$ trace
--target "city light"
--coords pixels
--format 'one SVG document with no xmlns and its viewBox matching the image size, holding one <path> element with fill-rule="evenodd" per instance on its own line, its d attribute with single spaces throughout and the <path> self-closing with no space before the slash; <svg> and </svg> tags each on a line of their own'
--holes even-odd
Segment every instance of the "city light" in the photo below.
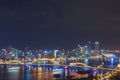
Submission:
<svg viewBox="0 0 120 80">
<path fill-rule="evenodd" d="M 7 49 L 2 50 L 1 53 L 0 58 L 1 56 L 0 63 L 1 65 L 4 64 L 12 66 L 15 66 L 24 65 L 25 68 L 23 69 L 28 69 L 30 72 L 32 68 L 32 71 L 36 70 L 35 71 L 37 72 L 37 67 L 39 71 L 38 72 L 43 71 L 52 71 L 53 73 L 53 75 L 58 76 L 62 74 L 63 74 L 64 70 L 66 70 L 70 72 L 74 72 L 83 74 L 84 73 L 91 74 L 94 76 L 92 77 L 99 75 L 99 70 L 97 73 L 97 70 L 102 69 L 103 73 L 101 74 L 105 75 L 103 74 L 107 75 L 105 77 L 101 77 L 101 79 L 107 77 L 108 79 L 108 74 L 103 72 L 107 70 L 105 69 L 114 69 L 116 67 L 115 64 L 118 64 L 117 67 L 118 68 L 120 67 L 118 62 L 120 60 L 118 60 L 119 58 L 113 53 L 108 53 L 107 50 L 103 49 L 105 50 L 100 49 L 100 45 L 99 44 L 95 42 L 94 46 L 96 47 L 93 49 L 92 50 L 90 46 L 86 45 L 82 47 L 82 46 L 77 47 L 68 51 L 64 50 L 64 53 L 63 50 L 41 50 L 31 50 L 25 51 L 13 48 L 11 50 L 7 51 Z M 8 69 L 11 70 L 15 69 L 17 68 L 12 67 Z M 69 72 L 65 72 L 65 75 L 69 74 L 67 73 Z M 109 66 L 110 67 L 105 67 L 105 66 Z M 5 54 L 5 55 L 3 54 L 4 52 Z M 91 62 L 92 59 L 92 64 Z M 95 62 L 98 61 L 97 63 Z M 110 64 L 105 64 L 108 63 Z M 24 57 L 23 55 L 24 53 Z M 100 64 L 99 62 L 100 60 Z M 77 73 L 76 75 L 78 75 Z M 7 57 L 4 57 L 5 56 Z"/>
</svg>

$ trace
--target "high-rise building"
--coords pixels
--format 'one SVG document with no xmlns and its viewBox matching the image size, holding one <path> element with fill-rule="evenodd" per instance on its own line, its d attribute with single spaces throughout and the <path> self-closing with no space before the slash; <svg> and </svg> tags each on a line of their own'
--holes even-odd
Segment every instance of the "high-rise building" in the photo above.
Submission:
<svg viewBox="0 0 120 80">
<path fill-rule="evenodd" d="M 91 52 L 91 42 L 89 40 L 88 45 L 89 52 Z"/>
<path fill-rule="evenodd" d="M 87 45 L 88 47 L 88 56 L 92 55 L 91 54 L 91 42 L 89 41 Z"/>
<path fill-rule="evenodd" d="M 57 58 L 58 56 L 57 51 L 58 53 L 58 50 L 54 50 L 54 58 Z"/>
<path fill-rule="evenodd" d="M 78 51 L 80 55 L 85 55 L 85 53 L 87 49 L 84 47 L 78 44 Z M 87 46 L 86 45 L 86 47 L 87 47 Z"/>
<path fill-rule="evenodd" d="M 100 52 L 100 43 L 99 42 L 95 42 L 95 54 L 99 54 Z"/>
</svg>

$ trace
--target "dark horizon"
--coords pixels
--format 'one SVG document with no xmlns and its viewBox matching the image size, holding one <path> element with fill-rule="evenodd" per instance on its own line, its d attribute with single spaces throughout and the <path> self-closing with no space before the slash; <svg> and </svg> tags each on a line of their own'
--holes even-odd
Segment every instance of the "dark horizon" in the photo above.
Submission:
<svg viewBox="0 0 120 80">
<path fill-rule="evenodd" d="M 94 0 L 90 1 L 70 0 L 58 0 L 60 1 L 52 0 L 33 0 L 35 1 L 29 0 L 3 0 L 1 1 L 0 2 L 0 12 L 1 10 L 0 17 L 0 38 L 1 36 L 0 43 L 0 48 L 5 48 L 9 45 L 13 45 L 13 46 L 18 48 L 22 48 L 25 46 L 29 46 L 33 48 L 42 48 L 53 49 L 57 48 L 59 49 L 66 48 L 70 49 L 75 47 L 78 45 L 76 44 L 84 45 L 89 41 L 90 41 L 94 44 L 95 41 L 99 41 L 102 48 L 111 49 L 120 49 L 120 36 L 119 38 L 120 32 L 120 12 L 119 10 L 120 6 L 119 1 L 117 2 L 110 0 L 108 1 L 110 2 L 104 1 L 98 1 Z"/>
</svg>

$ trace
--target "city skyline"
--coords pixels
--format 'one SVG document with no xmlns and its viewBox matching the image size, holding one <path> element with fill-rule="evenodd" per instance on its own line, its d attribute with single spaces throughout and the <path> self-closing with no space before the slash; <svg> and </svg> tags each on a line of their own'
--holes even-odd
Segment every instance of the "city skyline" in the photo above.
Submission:
<svg viewBox="0 0 120 80">
<path fill-rule="evenodd" d="M 18 48 L 22 48 L 26 46 L 29 46 L 35 48 L 46 48 L 50 49 L 59 48 L 74 48 L 78 44 L 85 45 L 88 41 L 95 42 L 97 41 L 100 42 L 102 47 L 104 48 L 113 49 L 120 49 L 120 36 L 119 38 L 120 32 L 120 22 L 120 16 L 119 7 L 120 9 L 119 1 L 117 2 L 110 0 L 108 1 L 110 2 L 104 1 L 94 1 L 96 0 L 90 1 L 80 1 L 74 0 L 76 1 L 70 0 L 62 0 L 58 1 L 54 0 L 49 1 L 49 0 L 43 1 L 45 0 L 36 0 L 32 1 L 22 0 L 2 0 L 0 3 L 1 7 L 0 8 L 1 13 L 0 14 L 0 38 L 1 36 L 0 43 L 0 48 L 5 47 L 9 45 L 12 45 Z"/>
</svg>

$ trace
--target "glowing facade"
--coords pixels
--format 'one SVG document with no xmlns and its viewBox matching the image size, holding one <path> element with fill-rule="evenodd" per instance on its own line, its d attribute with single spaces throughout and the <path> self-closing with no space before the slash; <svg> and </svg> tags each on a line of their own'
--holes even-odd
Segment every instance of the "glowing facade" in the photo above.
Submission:
<svg viewBox="0 0 120 80">
<path fill-rule="evenodd" d="M 95 54 L 99 54 L 100 52 L 100 48 L 99 50 L 100 46 L 99 42 L 95 42 Z"/>
</svg>

